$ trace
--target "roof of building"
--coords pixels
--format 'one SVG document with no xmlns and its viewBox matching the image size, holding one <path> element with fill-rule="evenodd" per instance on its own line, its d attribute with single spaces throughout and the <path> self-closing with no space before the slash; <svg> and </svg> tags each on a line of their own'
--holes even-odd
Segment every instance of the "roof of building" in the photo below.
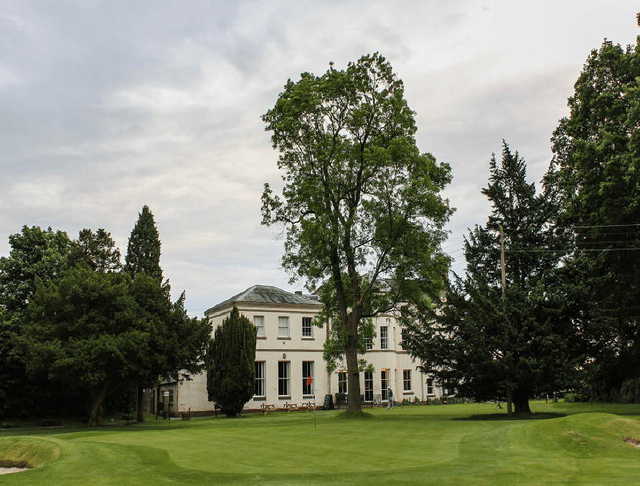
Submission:
<svg viewBox="0 0 640 486">
<path fill-rule="evenodd" d="M 322 305 L 316 298 L 286 291 L 273 286 L 259 285 L 255 285 L 204 311 L 207 314 L 228 307 L 236 303 L 280 304 L 311 305 L 318 306 Z"/>
</svg>

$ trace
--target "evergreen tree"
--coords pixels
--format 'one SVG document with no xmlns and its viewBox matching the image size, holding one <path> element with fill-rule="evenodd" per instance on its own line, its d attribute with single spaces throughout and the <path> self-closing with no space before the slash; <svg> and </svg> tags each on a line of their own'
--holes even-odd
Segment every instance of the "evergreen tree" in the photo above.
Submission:
<svg viewBox="0 0 640 486">
<path fill-rule="evenodd" d="M 501 398 L 513 401 L 516 413 L 530 413 L 528 400 L 535 394 L 560 390 L 572 381 L 581 357 L 578 334 L 571 317 L 570 303 L 566 302 L 559 272 L 560 254 L 549 250 L 561 246 L 561 242 L 550 226 L 555 210 L 547 194 L 536 194 L 535 186 L 526 181 L 526 162 L 504 143 L 501 163 L 491 158 L 489 184 L 482 192 L 490 201 L 491 213 L 485 226 L 476 226 L 465 239 L 466 273 L 463 278 L 454 278 L 443 302 L 434 308 L 427 303 L 422 307 L 404 309 L 406 324 L 406 347 L 421 360 L 427 372 L 433 373 L 444 386 L 457 385 L 460 394 L 481 400 Z M 506 250 L 506 289 L 501 289 L 500 238 L 498 233 L 502 228 Z"/>
<path fill-rule="evenodd" d="M 158 232 L 153 215 L 148 206 L 144 205 L 139 215 L 138 220 L 131 233 L 128 244 L 127 254 L 125 258 L 125 270 L 133 276 L 139 273 L 143 273 L 162 281 L 163 276 L 160 264 L 161 245 Z"/>
<path fill-rule="evenodd" d="M 131 233 L 128 244 L 127 254 L 125 258 L 125 271 L 134 276 L 139 274 L 143 274 L 156 279 L 161 283 L 163 278 L 160 264 L 161 244 L 153 215 L 146 204 L 139 214 L 139 218 Z M 143 383 L 139 383 L 137 389 L 137 418 L 138 422 L 142 422 L 144 418 L 143 411 L 143 396 L 144 394 Z M 144 381 L 147 383 L 155 381 L 155 378 L 147 377 Z M 168 294 L 168 283 L 167 285 L 167 296 Z"/>
<path fill-rule="evenodd" d="M 6 257 L 0 257 L 0 415 L 31 414 L 37 409 L 39 401 L 49 400 L 53 403 L 58 403 L 62 400 L 52 398 L 58 390 L 49 387 L 46 380 L 39 376 L 26 377 L 26 359 L 22 349 L 18 344 L 24 331 L 26 307 L 32 298 L 36 288 L 36 281 L 51 281 L 60 277 L 67 268 L 67 259 L 71 244 L 66 232 L 24 226 L 20 232 L 9 237 L 10 254 Z"/>
<path fill-rule="evenodd" d="M 115 272 L 121 270 L 120 252 L 110 234 L 100 227 L 95 233 L 89 229 L 84 229 L 80 231 L 78 239 L 73 242 L 69 256 L 70 266 L 74 266 L 81 263 L 87 265 L 90 269 L 101 272 Z"/>
<path fill-rule="evenodd" d="M 640 76 L 640 45 L 622 47 L 606 40 L 600 48 L 591 52 L 575 85 L 574 95 L 568 101 L 569 115 L 561 120 L 552 138 L 554 157 L 546 182 L 557 194 L 560 210 L 557 224 L 572 242 L 572 258 L 566 263 L 573 273 L 573 291 L 582 301 L 581 310 L 577 316 L 590 339 L 589 382 L 593 398 L 616 399 L 626 380 L 632 380 L 640 375 L 640 225 L 640 88 L 637 83 Z"/>
<path fill-rule="evenodd" d="M 210 401 L 214 401 L 228 417 L 235 417 L 241 412 L 246 402 L 250 400 L 254 393 L 255 370 L 256 332 L 255 326 L 244 316 L 240 314 L 235 305 L 231 313 L 215 331 L 215 336 L 211 343 L 208 357 L 207 388 Z"/>
</svg>

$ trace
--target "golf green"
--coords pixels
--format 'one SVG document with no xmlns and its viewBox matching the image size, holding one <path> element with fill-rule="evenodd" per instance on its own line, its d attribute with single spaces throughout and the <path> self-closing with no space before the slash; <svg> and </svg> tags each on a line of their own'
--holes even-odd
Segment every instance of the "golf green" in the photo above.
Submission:
<svg viewBox="0 0 640 486">
<path fill-rule="evenodd" d="M 118 428 L 64 429 L 0 432 L 0 459 L 26 460 L 37 467 L 28 471 L 0 476 L 0 485 L 56 485 L 269 484 L 288 485 L 355 484 L 427 484 L 504 485 L 577 484 L 627 485 L 640 482 L 640 449 L 623 441 L 628 437 L 640 438 L 640 406 L 604 404 L 549 404 L 533 403 L 536 415 L 529 419 L 510 419 L 495 414 L 501 412 L 492 404 L 482 404 L 399 407 L 391 410 L 371 409 L 372 418 L 341 420 L 336 412 L 299 412 L 253 415 L 238 419 L 210 418 L 154 423 Z"/>
</svg>

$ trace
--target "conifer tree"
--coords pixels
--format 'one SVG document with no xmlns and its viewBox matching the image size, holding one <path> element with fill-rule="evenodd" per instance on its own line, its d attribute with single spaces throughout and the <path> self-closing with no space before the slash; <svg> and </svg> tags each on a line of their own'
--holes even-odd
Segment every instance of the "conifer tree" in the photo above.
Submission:
<svg viewBox="0 0 640 486">
<path fill-rule="evenodd" d="M 216 330 L 210 349 L 208 357 L 207 384 L 209 399 L 217 404 L 228 417 L 235 417 L 240 413 L 246 402 L 250 400 L 254 393 L 255 369 L 256 334 L 255 326 L 244 316 L 239 313 L 235 305 L 231 313 Z"/>
<path fill-rule="evenodd" d="M 148 206 L 144 205 L 139 215 L 138 220 L 131 233 L 129 240 L 127 254 L 125 260 L 125 271 L 134 276 L 139 273 L 143 273 L 149 276 L 162 280 L 163 276 L 160 264 L 161 245 L 158 232 L 153 215 Z"/>
<path fill-rule="evenodd" d="M 405 309 L 406 331 L 405 346 L 421 360 L 426 371 L 436 376 L 441 384 L 448 387 L 456 385 L 460 394 L 481 400 L 494 399 L 512 400 L 517 414 L 530 414 L 529 400 L 533 395 L 563 389 L 573 379 L 582 355 L 575 322 L 571 317 L 573 310 L 561 284 L 561 254 L 549 250 L 563 247 L 551 224 L 555 209 L 547 193 L 536 194 L 535 185 L 527 182 L 525 161 L 504 142 L 501 162 L 491 158 L 489 184 L 482 192 L 489 200 L 492 210 L 485 226 L 476 226 L 465 239 L 466 275 L 462 278 L 454 278 L 442 303 L 437 308 Z M 500 228 L 503 232 L 506 251 L 506 285 L 503 293 L 501 283 Z"/>
</svg>

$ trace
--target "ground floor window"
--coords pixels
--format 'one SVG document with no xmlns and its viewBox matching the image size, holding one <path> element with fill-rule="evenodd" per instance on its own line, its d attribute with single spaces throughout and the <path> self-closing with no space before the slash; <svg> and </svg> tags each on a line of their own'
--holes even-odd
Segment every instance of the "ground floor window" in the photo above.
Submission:
<svg viewBox="0 0 640 486">
<path fill-rule="evenodd" d="M 314 363 L 313 361 L 302 361 L 302 385 L 303 395 L 313 395 L 314 391 L 313 383 L 314 379 L 313 373 Z"/>
<path fill-rule="evenodd" d="M 381 398 L 383 401 L 388 400 L 388 371 L 382 369 L 381 374 Z"/>
<path fill-rule="evenodd" d="M 347 373 L 345 372 L 338 372 L 338 393 L 342 394 L 346 394 L 348 389 L 347 384 Z"/>
<path fill-rule="evenodd" d="M 265 361 L 255 361 L 255 380 L 254 395 L 260 397 L 265 397 Z"/>
<path fill-rule="evenodd" d="M 406 391 L 410 391 L 412 390 L 411 379 L 411 370 L 403 370 L 403 390 Z"/>
<path fill-rule="evenodd" d="M 278 361 L 278 396 L 290 396 L 290 382 L 289 384 L 290 376 L 290 361 Z"/>
<path fill-rule="evenodd" d="M 364 383 L 365 387 L 364 398 L 365 402 L 369 402 L 373 401 L 373 373 L 370 371 L 364 371 Z"/>
<path fill-rule="evenodd" d="M 434 395 L 434 389 L 433 380 L 432 378 L 428 378 L 426 382 L 426 391 L 427 395 Z"/>
</svg>

